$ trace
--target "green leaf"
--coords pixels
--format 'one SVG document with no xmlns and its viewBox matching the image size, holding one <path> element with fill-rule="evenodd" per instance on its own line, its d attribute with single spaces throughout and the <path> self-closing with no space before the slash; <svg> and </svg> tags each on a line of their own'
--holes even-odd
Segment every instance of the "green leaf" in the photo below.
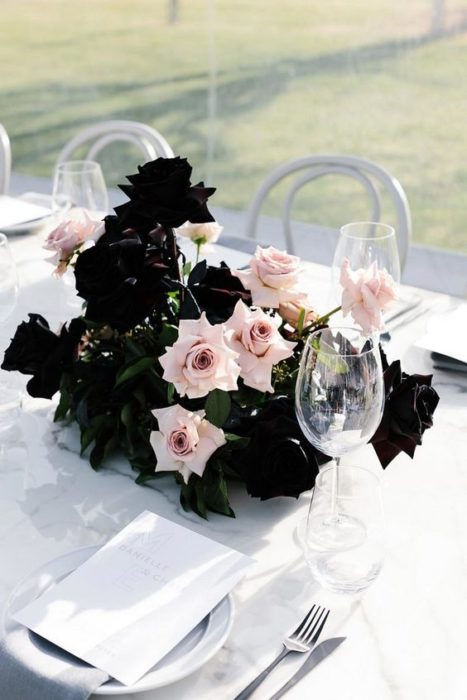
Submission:
<svg viewBox="0 0 467 700">
<path fill-rule="evenodd" d="M 167 389 L 167 399 L 169 404 L 173 403 L 173 399 L 175 391 L 175 387 L 173 383 L 169 383 Z"/>
<path fill-rule="evenodd" d="M 60 399 L 54 414 L 54 421 L 56 422 L 65 420 L 68 412 L 71 406 L 71 395 L 66 388 L 61 388 L 60 392 Z"/>
<path fill-rule="evenodd" d="M 125 353 L 127 360 L 135 359 L 141 357 L 145 355 L 145 350 L 136 342 L 131 339 L 128 336 L 125 340 Z"/>
<path fill-rule="evenodd" d="M 153 480 L 156 478 L 156 474 L 152 473 L 141 473 L 135 478 L 135 483 L 140 484 L 138 485 L 143 485 L 148 482 L 148 481 Z"/>
<path fill-rule="evenodd" d="M 247 447 L 250 441 L 249 437 L 238 436 L 234 434 L 229 433 L 225 433 L 225 438 L 230 448 L 235 450 L 239 449 L 243 449 Z"/>
<path fill-rule="evenodd" d="M 208 396 L 205 405 L 206 419 L 216 427 L 221 428 L 229 416 L 231 408 L 231 399 L 229 393 L 215 388 Z"/>
<path fill-rule="evenodd" d="M 134 424 L 133 413 L 133 407 L 132 403 L 126 403 L 122 408 L 120 414 L 120 419 L 123 425 L 130 431 Z"/>
<path fill-rule="evenodd" d="M 207 507 L 216 513 L 234 518 L 235 514 L 230 506 L 228 493 L 227 482 L 225 478 L 221 462 L 216 461 L 216 469 L 212 469 L 204 473 L 203 480 L 205 483 L 204 493 Z"/>
<path fill-rule="evenodd" d="M 155 360 L 151 357 L 145 356 L 136 359 L 119 371 L 116 378 L 115 387 L 120 386 L 123 382 L 127 381 L 144 372 L 148 369 L 153 366 Z"/>
</svg>

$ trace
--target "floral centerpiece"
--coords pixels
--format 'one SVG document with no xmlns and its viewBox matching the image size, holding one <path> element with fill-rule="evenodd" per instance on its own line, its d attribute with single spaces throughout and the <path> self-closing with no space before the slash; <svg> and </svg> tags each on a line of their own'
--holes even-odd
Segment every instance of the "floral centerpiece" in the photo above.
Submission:
<svg viewBox="0 0 467 700">
<path fill-rule="evenodd" d="M 206 206 L 215 189 L 190 183 L 192 169 L 186 159 L 177 158 L 149 161 L 121 187 L 130 200 L 115 209 L 115 215 L 107 216 L 103 224 L 66 222 L 51 233 L 46 246 L 53 251 L 58 276 L 70 267 L 74 270 L 77 293 L 83 301 L 83 314 L 54 333 L 41 315 L 33 313 L 19 326 L 4 357 L 2 368 L 32 375 L 26 387 L 31 396 L 50 398 L 59 391 L 55 421 L 76 421 L 81 431 L 81 452 L 88 454 L 92 467 L 97 470 L 114 451 L 121 450 L 137 474 L 138 484 L 172 473 L 180 487 L 181 504 L 206 518 L 208 510 L 233 516 L 228 493 L 229 479 L 244 481 L 248 494 L 263 499 L 279 496 L 296 496 L 312 487 L 320 465 L 331 458 L 313 448 L 302 434 L 295 415 L 293 395 L 301 353 L 308 333 L 326 325 L 335 310 L 320 317 L 306 291 L 299 258 L 272 248 L 258 248 L 246 270 L 231 270 L 227 264 L 187 263 L 177 244 L 176 233 L 193 239 L 199 252 L 204 243 L 217 239 L 221 229 Z M 386 386 L 386 402 L 382 422 L 371 441 L 384 468 L 402 450 L 412 456 L 426 428 L 430 427 L 438 398 L 429 377 L 403 374 L 398 361 L 388 366 L 383 355 Z M 381 328 L 381 310 L 395 294 L 388 275 L 376 269 L 353 271 L 344 266 L 341 281 L 344 289 L 342 309 L 368 332 Z"/>
</svg>

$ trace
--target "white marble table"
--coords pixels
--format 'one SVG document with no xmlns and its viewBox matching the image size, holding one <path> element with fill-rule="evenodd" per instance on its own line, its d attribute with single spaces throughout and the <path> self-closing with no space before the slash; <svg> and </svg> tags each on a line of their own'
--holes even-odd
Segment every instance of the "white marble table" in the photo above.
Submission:
<svg viewBox="0 0 467 700">
<path fill-rule="evenodd" d="M 332 596 L 318 588 L 308 573 L 295 532 L 309 505 L 308 493 L 297 500 L 281 498 L 262 503 L 247 496 L 239 487 L 231 489 L 235 520 L 212 514 L 208 522 L 182 510 L 171 476 L 148 487 L 135 486 L 131 472 L 121 461 L 96 474 L 85 459 L 80 459 L 77 429 L 51 423 L 52 404 L 27 398 L 17 430 L 15 470 L 0 470 L 0 600 L 4 603 L 14 584 L 41 564 L 75 548 L 102 543 L 144 509 L 149 509 L 255 557 L 256 563 L 248 577 L 234 592 L 236 611 L 233 629 L 223 649 L 203 668 L 183 681 L 151 692 L 124 697 L 155 700 L 230 700 L 279 652 L 283 635 L 292 628 L 312 601 L 328 602 L 334 611 L 326 635 L 336 632 L 349 637 L 339 650 L 286 696 L 291 700 L 311 697 L 323 700 L 465 700 L 467 696 L 467 593 L 467 376 L 435 372 L 434 384 L 441 396 L 434 428 L 426 433 L 413 461 L 401 454 L 388 468 L 383 477 L 387 530 L 387 560 L 379 579 L 361 598 Z M 12 239 L 12 247 L 18 263 L 22 287 L 19 305 L 10 324 L 11 329 L 31 311 L 42 313 L 56 325 L 65 311 L 60 298 L 61 283 L 52 279 L 38 235 Z M 395 331 L 389 354 L 400 357 L 406 371 L 432 372 L 428 353 L 411 347 L 426 324 L 426 315 Z M 280 683 L 291 666 L 272 676 L 270 684 L 259 689 L 254 697 L 266 699 Z M 352 457 L 352 462 L 380 468 L 369 446 Z M 455 305 L 457 300 L 423 292 L 439 308 Z M 316 280 L 323 276 L 323 269 L 316 268 Z M 226 257 L 218 249 L 212 257 Z M 230 261 L 239 255 L 227 252 Z"/>
</svg>

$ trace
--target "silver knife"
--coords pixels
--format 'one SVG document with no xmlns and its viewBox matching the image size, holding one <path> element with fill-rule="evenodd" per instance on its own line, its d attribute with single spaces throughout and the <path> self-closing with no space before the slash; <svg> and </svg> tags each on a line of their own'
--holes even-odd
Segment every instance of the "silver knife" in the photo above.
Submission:
<svg viewBox="0 0 467 700">
<path fill-rule="evenodd" d="M 282 686 L 269 700 L 277 700 L 283 696 L 287 691 L 295 685 L 338 647 L 341 643 L 345 641 L 346 637 L 339 637 L 326 640 L 315 647 L 306 660 L 298 670 L 287 683 Z"/>
</svg>

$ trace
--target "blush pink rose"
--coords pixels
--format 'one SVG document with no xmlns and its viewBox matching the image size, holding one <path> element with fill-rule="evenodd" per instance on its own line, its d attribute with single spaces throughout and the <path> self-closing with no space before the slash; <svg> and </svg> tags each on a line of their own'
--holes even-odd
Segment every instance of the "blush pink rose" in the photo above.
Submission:
<svg viewBox="0 0 467 700">
<path fill-rule="evenodd" d="M 226 443 L 224 432 L 204 419 L 205 411 L 189 412 L 178 404 L 167 408 L 157 409 L 152 411 L 158 422 L 159 430 L 151 433 L 150 442 L 157 459 L 156 471 L 180 471 L 186 484 L 192 472 L 202 477 L 206 464 L 211 455 L 220 447 Z"/>
<path fill-rule="evenodd" d="M 317 320 L 319 316 L 318 315 L 311 306 L 310 302 L 306 299 L 302 301 L 290 301 L 281 303 L 279 307 L 279 314 L 285 322 L 294 328 L 296 328 L 301 314 L 304 310 L 304 316 L 303 325 L 304 327 Z"/>
<path fill-rule="evenodd" d="M 166 381 L 173 383 L 178 393 L 189 398 L 197 398 L 205 396 L 212 390 L 217 388 L 225 391 L 236 390 L 240 368 L 236 361 L 238 354 L 226 345 L 224 334 L 225 330 L 222 324 L 211 325 L 203 312 L 199 320 L 181 320 L 179 326 L 179 336 L 174 345 L 166 348 L 166 353 L 159 358 L 160 363 L 164 370 L 163 377 Z"/>
<path fill-rule="evenodd" d="M 394 280 L 386 270 L 379 270 L 376 261 L 367 269 L 351 270 L 349 259 L 344 259 L 341 269 L 340 282 L 343 288 L 342 297 L 342 310 L 344 317 L 350 313 L 353 318 L 361 327 L 364 333 L 371 333 L 384 329 L 384 325 L 381 312 L 392 301 L 397 298 Z"/>
<path fill-rule="evenodd" d="M 72 220 L 65 221 L 59 224 L 48 236 L 44 248 L 47 250 L 54 251 L 55 255 L 48 260 L 57 266 L 56 273 L 60 276 L 65 272 L 69 261 L 74 252 L 86 242 L 91 241 L 97 241 L 99 237 L 103 234 L 105 227 L 104 222 L 100 221 L 94 221 L 85 214 L 84 221 Z"/>
<path fill-rule="evenodd" d="M 215 220 L 211 222 L 195 223 L 187 222 L 180 227 L 176 229 L 176 234 L 186 238 L 188 238 L 198 245 L 203 245 L 209 243 L 213 243 L 217 241 L 223 229 Z"/>
<path fill-rule="evenodd" d="M 290 255 L 271 246 L 263 249 L 258 245 L 254 256 L 250 262 L 249 270 L 232 270 L 232 275 L 238 277 L 246 289 L 251 291 L 253 305 L 263 307 L 278 308 L 281 303 L 305 298 L 306 294 L 301 287 L 300 271 L 301 273 L 300 258 Z"/>
<path fill-rule="evenodd" d="M 226 324 L 227 332 L 227 341 L 231 348 L 238 353 L 238 362 L 241 368 L 240 375 L 243 379 L 245 384 L 260 391 L 274 392 L 271 380 L 272 368 L 279 362 L 291 356 L 296 344 L 285 340 L 281 335 L 272 319 L 260 309 L 250 310 L 240 299 L 236 305 L 233 314 Z"/>
</svg>

